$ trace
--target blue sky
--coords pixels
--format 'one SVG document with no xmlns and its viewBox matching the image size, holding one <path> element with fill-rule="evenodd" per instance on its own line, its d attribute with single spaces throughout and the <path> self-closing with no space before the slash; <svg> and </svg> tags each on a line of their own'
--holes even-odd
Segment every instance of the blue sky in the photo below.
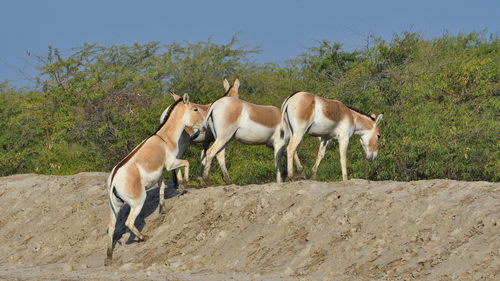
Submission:
<svg viewBox="0 0 500 281">
<path fill-rule="evenodd" d="M 500 36 L 500 1 L 456 1 L 423 0 L 417 1 L 395 0 L 379 1 L 375 0 L 331 1 L 274 1 L 270 0 L 236 1 L 217 0 L 211 1 L 110 1 L 106 0 L 96 1 L 14 1 L 0 0 L 0 82 L 11 79 L 14 86 L 31 85 L 16 69 L 22 69 L 30 75 L 36 76 L 36 70 L 24 61 L 34 62 L 26 53 L 47 56 L 49 46 L 56 48 L 64 55 L 71 54 L 71 48 L 79 47 L 86 43 L 107 46 L 141 44 L 156 41 L 163 45 L 186 40 L 191 43 L 209 40 L 218 44 L 227 44 L 238 31 L 243 32 L 238 36 L 239 46 L 248 45 L 254 47 L 260 46 L 263 52 L 252 57 L 260 63 L 272 62 L 281 63 L 304 52 L 306 47 L 318 46 L 318 41 L 326 40 L 343 43 L 346 50 L 363 44 L 363 37 L 357 34 L 372 34 L 389 41 L 395 33 L 406 31 L 422 31 L 430 38 L 442 35 L 446 29 L 454 35 L 461 31 L 468 32 L 486 30 Z"/>
</svg>

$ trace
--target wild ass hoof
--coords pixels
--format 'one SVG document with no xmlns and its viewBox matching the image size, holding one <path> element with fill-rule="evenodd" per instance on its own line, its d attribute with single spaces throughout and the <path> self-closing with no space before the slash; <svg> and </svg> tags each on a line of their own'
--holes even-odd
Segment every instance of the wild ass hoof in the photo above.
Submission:
<svg viewBox="0 0 500 281">
<path fill-rule="evenodd" d="M 145 241 L 149 240 L 149 236 L 145 235 L 144 234 L 142 239 L 139 239 L 143 242 L 147 242 Z"/>
<path fill-rule="evenodd" d="M 209 178 L 203 178 L 203 180 L 206 184 L 206 187 L 205 184 L 203 188 L 212 186 L 211 182 L 210 182 Z"/>
<path fill-rule="evenodd" d="M 179 195 L 183 195 L 185 191 L 188 187 L 189 186 L 185 183 L 183 183 L 178 186 Z"/>
<path fill-rule="evenodd" d="M 231 185 L 232 183 L 231 179 L 227 178 L 225 178 L 223 179 L 226 185 Z"/>
<path fill-rule="evenodd" d="M 107 257 L 104 262 L 105 266 L 111 266 L 112 264 L 112 256 L 113 250 L 112 252 L 112 247 L 108 247 L 107 252 Z"/>
<path fill-rule="evenodd" d="M 160 208 L 159 212 L 161 215 L 165 215 L 166 213 L 166 208 L 165 204 L 160 204 Z"/>
<path fill-rule="evenodd" d="M 111 266 L 112 264 L 112 256 L 107 255 L 109 256 L 105 259 L 104 264 L 106 266 Z"/>
<path fill-rule="evenodd" d="M 302 171 L 301 173 L 300 171 L 299 178 L 301 180 L 306 180 L 306 175 L 304 171 Z"/>
<path fill-rule="evenodd" d="M 198 189 L 206 188 L 205 184 L 204 183 L 202 178 L 200 177 L 198 177 Z"/>
</svg>

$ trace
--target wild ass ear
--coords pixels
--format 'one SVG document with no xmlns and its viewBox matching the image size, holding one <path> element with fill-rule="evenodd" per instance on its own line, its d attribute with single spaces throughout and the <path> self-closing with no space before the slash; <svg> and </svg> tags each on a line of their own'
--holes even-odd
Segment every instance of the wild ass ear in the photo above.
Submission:
<svg viewBox="0 0 500 281">
<path fill-rule="evenodd" d="M 376 118 L 374 127 L 377 127 L 381 121 L 383 116 L 383 114 L 381 114 Z"/>
<path fill-rule="evenodd" d="M 237 91 L 238 90 L 240 85 L 240 81 L 238 75 L 236 78 L 233 87 L 234 85 L 234 89 L 235 87 Z"/>
<path fill-rule="evenodd" d="M 227 92 L 229 90 L 230 86 L 228 81 L 226 77 L 224 77 L 223 83 L 225 91 Z"/>
<path fill-rule="evenodd" d="M 239 98 L 239 94 L 238 91 L 240 84 L 239 79 L 240 78 L 236 77 L 233 87 L 231 87 L 229 93 L 228 91 L 227 96 L 237 98 Z"/>
<path fill-rule="evenodd" d="M 186 104 L 190 103 L 189 102 L 189 97 L 187 93 L 185 93 L 183 97 L 183 102 Z"/>
<path fill-rule="evenodd" d="M 178 100 L 181 98 L 180 96 L 172 92 L 171 93 L 172 97 L 177 101 Z"/>
</svg>

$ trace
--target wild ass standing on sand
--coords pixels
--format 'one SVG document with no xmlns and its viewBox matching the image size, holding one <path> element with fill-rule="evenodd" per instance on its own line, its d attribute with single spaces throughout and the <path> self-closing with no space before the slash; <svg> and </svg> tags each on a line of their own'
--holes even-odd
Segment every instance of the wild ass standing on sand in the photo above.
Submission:
<svg viewBox="0 0 500 281">
<path fill-rule="evenodd" d="M 185 93 L 183 99 L 176 102 L 171 106 L 158 130 L 140 144 L 124 159 L 113 169 L 107 181 L 107 189 L 111 212 L 108 228 L 109 245 L 107 251 L 106 265 L 110 265 L 112 261 L 113 238 L 117 217 L 121 207 L 126 203 L 131 207 L 130 212 L 125 224 L 142 242 L 149 238 L 142 234 L 134 225 L 135 219 L 139 214 L 146 200 L 146 190 L 157 184 L 160 186 L 160 207 L 164 209 L 164 183 L 162 179 L 162 173 L 164 169 L 170 170 L 185 166 L 185 177 L 180 187 L 187 186 L 189 167 L 189 163 L 185 160 L 177 159 L 179 139 L 185 128 L 190 127 L 195 132 L 206 128 L 205 118 L 193 104 L 189 102 L 189 96 Z"/>
<path fill-rule="evenodd" d="M 194 143 L 201 143 L 202 145 L 201 157 L 199 175 L 198 177 L 199 185 L 203 185 L 202 178 L 203 169 L 204 169 L 203 163 L 210 143 L 212 143 L 215 139 L 210 129 L 202 132 L 195 138 L 192 140 L 190 135 L 191 131 L 191 128 L 186 128 L 182 134 L 179 143 L 179 152 L 177 158 L 181 158 L 185 151 L 189 142 Z M 225 90 L 224 96 L 239 98 L 238 90 L 240 85 L 240 82 L 237 76 L 232 87 L 230 85 L 226 77 L 224 77 L 223 83 Z M 217 155 L 217 159 L 222 171 L 223 175 L 228 175 L 228 174 L 225 162 L 225 149 L 223 148 Z M 183 176 L 178 168 L 172 171 L 173 180 L 176 186 L 177 186 Z M 211 104 L 199 104 L 193 103 L 199 110 L 201 114 L 205 117 Z M 231 184 L 230 178 L 224 176 L 223 178 L 226 184 Z M 160 123 L 162 123 L 168 109 L 168 107 L 161 116 Z M 179 100 L 181 98 L 174 93 L 171 93 L 175 100 Z"/>
<path fill-rule="evenodd" d="M 306 92 L 296 92 L 288 97 L 284 102 L 281 109 L 282 115 L 282 121 L 287 124 L 291 135 L 287 150 L 287 171 L 289 180 L 293 180 L 293 164 L 290 160 L 292 155 L 296 154 L 296 149 L 302 139 L 303 135 L 307 133 L 312 136 L 319 137 L 321 143 L 316 162 L 312 170 L 311 178 L 315 179 L 318 167 L 324 155 L 327 146 L 332 139 L 337 139 L 339 143 L 339 149 L 343 180 L 347 180 L 346 157 L 347 149 L 350 137 L 354 134 L 360 137 L 360 141 L 366 155 L 366 158 L 370 163 L 376 159 L 378 151 L 378 141 L 380 137 L 379 124 L 382 119 L 383 113 L 376 117 L 376 114 L 368 115 L 348 107 L 336 100 L 322 98 Z"/>
<path fill-rule="evenodd" d="M 215 138 L 215 141 L 209 149 L 206 154 L 204 166 L 203 181 L 210 187 L 209 173 L 211 162 L 215 154 L 223 150 L 226 144 L 232 137 L 242 143 L 252 145 L 265 145 L 270 148 L 274 149 L 276 176 L 277 182 L 282 182 L 282 176 L 281 157 L 284 151 L 284 147 L 289 137 L 289 133 L 287 128 L 282 128 L 281 119 L 281 112 L 279 108 L 273 106 L 263 105 L 258 105 L 238 99 L 224 96 L 215 101 L 211 106 L 207 115 L 207 124 Z M 224 172 L 224 178 L 230 179 L 226 169 Z M 200 181 L 200 187 L 204 187 Z M 283 137 L 279 136 L 283 133 Z M 298 161 L 298 157 L 294 158 Z"/>
</svg>

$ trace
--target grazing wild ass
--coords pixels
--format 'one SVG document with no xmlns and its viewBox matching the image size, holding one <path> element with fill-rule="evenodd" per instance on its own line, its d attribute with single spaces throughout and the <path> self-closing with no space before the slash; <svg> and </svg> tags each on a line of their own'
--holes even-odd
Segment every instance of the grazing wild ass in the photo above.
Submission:
<svg viewBox="0 0 500 281">
<path fill-rule="evenodd" d="M 189 168 L 189 163 L 185 160 L 177 159 L 179 139 L 186 126 L 192 128 L 194 132 L 201 130 L 205 130 L 206 126 L 205 118 L 193 104 L 189 102 L 189 96 L 185 93 L 183 99 L 176 102 L 171 106 L 158 130 L 139 145 L 113 169 L 107 181 L 107 191 L 111 210 L 110 221 L 108 225 L 108 233 L 109 243 L 105 265 L 110 265 L 112 261 L 113 237 L 118 213 L 125 202 L 130 206 L 130 212 L 125 224 L 142 242 L 149 238 L 143 234 L 133 225 L 144 204 L 146 197 L 146 190 L 157 184 L 160 186 L 160 208 L 164 209 L 164 190 L 165 186 L 162 177 L 163 169 L 170 170 L 185 166 L 185 180 L 181 183 L 182 188 L 187 185 Z"/>
<path fill-rule="evenodd" d="M 223 150 L 226 144 L 232 137 L 242 143 L 252 145 L 265 145 L 270 148 L 274 149 L 276 177 L 277 182 L 282 182 L 282 175 L 281 158 L 284 152 L 284 147 L 289 138 L 289 132 L 287 128 L 282 128 L 281 115 L 280 109 L 274 106 L 262 105 L 258 105 L 235 98 L 225 96 L 215 101 L 211 106 L 207 115 L 207 122 L 208 126 L 215 138 L 215 141 L 209 149 L 206 154 L 204 166 L 203 181 L 210 187 L 209 173 L 211 162 L 215 154 Z M 226 169 L 224 172 L 224 178 L 230 179 Z M 200 182 L 200 187 L 205 187 Z M 298 161 L 298 157 L 294 158 Z M 296 165 L 300 166 L 300 162 Z"/>
<path fill-rule="evenodd" d="M 189 142 L 194 143 L 201 143 L 202 147 L 201 155 L 200 168 L 198 177 L 199 185 L 203 185 L 202 179 L 203 167 L 204 169 L 203 162 L 210 144 L 215 140 L 211 130 L 204 131 L 194 138 L 190 137 L 191 129 L 187 127 L 184 132 L 183 132 L 179 141 L 179 152 L 177 158 L 181 158 L 185 151 Z M 223 83 L 225 90 L 224 96 L 239 98 L 238 90 L 240 85 L 240 82 L 237 76 L 232 87 L 230 85 L 226 77 L 224 77 Z M 228 174 L 225 162 L 225 149 L 222 149 L 217 155 L 217 159 L 222 171 L 223 175 L 228 175 Z M 211 104 L 199 104 L 193 103 L 199 110 L 201 114 L 205 117 Z M 177 186 L 182 177 L 179 168 L 172 171 L 174 184 Z M 223 178 L 226 184 L 231 184 L 230 178 L 224 176 Z M 161 124 L 168 110 L 168 107 L 161 116 L 160 122 Z M 181 98 L 174 93 L 171 93 L 175 100 L 179 100 Z"/>
<path fill-rule="evenodd" d="M 366 158 L 370 163 L 376 159 L 378 151 L 378 141 L 380 137 L 379 124 L 382 119 L 383 115 L 376 116 L 376 114 L 368 115 L 354 109 L 348 107 L 336 100 L 322 98 L 306 92 L 296 92 L 288 97 L 284 102 L 281 109 L 282 115 L 282 121 L 287 124 L 290 131 L 290 140 L 287 147 L 287 172 L 289 180 L 293 180 L 293 164 L 290 160 L 292 155 L 296 154 L 296 149 L 302 139 L 303 135 L 307 133 L 312 136 L 319 137 L 321 143 L 316 162 L 312 170 L 311 178 L 315 179 L 318 167 L 324 155 L 326 148 L 332 139 L 337 139 L 339 143 L 340 158 L 342 169 L 342 179 L 347 181 L 346 156 L 349 140 L 352 135 L 356 135 L 360 137 L 360 141 L 366 155 Z"/>
</svg>

